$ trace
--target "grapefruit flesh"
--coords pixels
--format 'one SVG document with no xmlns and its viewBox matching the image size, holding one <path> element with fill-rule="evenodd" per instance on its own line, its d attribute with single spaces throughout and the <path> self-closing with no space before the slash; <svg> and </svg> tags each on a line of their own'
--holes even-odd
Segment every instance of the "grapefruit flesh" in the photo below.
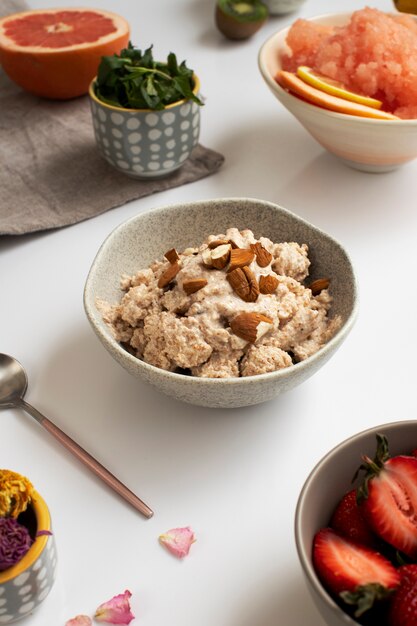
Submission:
<svg viewBox="0 0 417 626">
<path fill-rule="evenodd" d="M 0 62 L 8 76 L 24 89 L 38 96 L 57 99 L 69 99 L 87 93 L 90 82 L 95 76 L 102 56 L 117 54 L 128 45 L 130 26 L 124 18 L 111 12 L 96 9 L 68 8 L 60 10 L 34 10 L 8 16 L 0 20 Z"/>
<path fill-rule="evenodd" d="M 293 95 L 295 94 L 308 102 L 329 110 L 336 112 L 362 117 L 387 120 L 398 120 L 399 118 L 387 112 L 334 96 L 317 89 L 306 83 L 293 73 L 285 71 L 280 71 L 276 79 L 279 84 L 290 91 Z"/>
</svg>

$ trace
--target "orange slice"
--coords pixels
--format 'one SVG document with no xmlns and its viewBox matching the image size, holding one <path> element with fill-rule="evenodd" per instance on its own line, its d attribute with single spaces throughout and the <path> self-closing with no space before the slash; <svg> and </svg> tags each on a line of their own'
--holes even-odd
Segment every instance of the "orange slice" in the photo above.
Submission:
<svg viewBox="0 0 417 626">
<path fill-rule="evenodd" d="M 19 13 L 0 19 L 0 62 L 10 78 L 24 89 L 36 95 L 50 98 L 67 99 L 87 93 L 90 82 L 95 76 L 102 56 L 117 53 L 127 46 L 129 39 L 129 25 L 123 17 L 110 12 L 97 9 L 66 8 L 64 9 L 36 10 Z"/>
<path fill-rule="evenodd" d="M 335 96 L 367 106 L 378 109 L 382 108 L 382 102 L 376 99 L 358 94 L 347 89 L 344 86 L 341 82 L 332 79 L 321 75 L 315 72 L 310 68 L 306 66 L 300 66 L 297 70 L 297 76 L 305 82 L 322 91 Z"/>
<path fill-rule="evenodd" d="M 399 118 L 387 112 L 343 99 L 326 93 L 309 85 L 292 73 L 284 71 L 280 71 L 277 77 L 277 82 L 282 86 L 307 101 L 332 111 L 362 117 L 389 120 L 398 120 Z"/>
</svg>

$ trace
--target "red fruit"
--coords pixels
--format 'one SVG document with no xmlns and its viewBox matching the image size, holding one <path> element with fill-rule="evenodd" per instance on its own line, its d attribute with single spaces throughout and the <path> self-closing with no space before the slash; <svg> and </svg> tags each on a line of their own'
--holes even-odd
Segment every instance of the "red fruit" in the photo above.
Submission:
<svg viewBox="0 0 417 626">
<path fill-rule="evenodd" d="M 345 495 L 339 503 L 335 510 L 331 519 L 330 526 L 344 536 L 369 547 L 375 547 L 376 543 L 376 539 L 374 535 L 371 531 L 364 517 L 362 512 L 357 503 L 357 499 L 356 490 L 352 490 Z"/>
<path fill-rule="evenodd" d="M 313 563 L 318 576 L 329 591 L 340 596 L 346 603 L 358 606 L 354 616 L 359 616 L 372 607 L 375 601 L 385 599 L 400 583 L 400 576 L 389 560 L 379 553 L 340 535 L 330 528 L 319 530 L 314 539 L 313 550 Z"/>
<path fill-rule="evenodd" d="M 393 596 L 390 609 L 389 622 L 391 626 L 417 626 L 417 565 L 412 564 L 403 566 L 398 569 L 401 577 L 401 581 L 400 586 Z"/>
<path fill-rule="evenodd" d="M 374 461 L 364 456 L 364 462 L 361 467 L 366 473 L 363 485 L 358 490 L 361 509 L 371 529 L 384 540 L 413 559 L 417 558 L 417 458 L 403 455 L 389 458 L 387 439 L 382 435 L 377 435 L 377 451 Z"/>
<path fill-rule="evenodd" d="M 121 49 L 127 46 L 129 39 L 129 24 L 121 16 L 99 9 L 71 8 L 33 10 L 6 16 L 0 20 L 0 61 L 4 70 L 12 80 L 31 93 L 47 98 L 68 99 L 87 93 L 91 80 L 95 77 L 102 56 L 119 53 Z"/>
<path fill-rule="evenodd" d="M 417 449 L 415 449 L 411 452 L 411 456 L 416 457 L 417 457 Z"/>
</svg>

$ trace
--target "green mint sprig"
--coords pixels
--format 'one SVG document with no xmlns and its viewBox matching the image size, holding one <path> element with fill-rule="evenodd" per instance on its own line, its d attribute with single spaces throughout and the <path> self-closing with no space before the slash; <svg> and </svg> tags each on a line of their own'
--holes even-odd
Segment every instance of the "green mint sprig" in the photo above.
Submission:
<svg viewBox="0 0 417 626">
<path fill-rule="evenodd" d="M 129 42 L 128 47 L 122 50 L 119 55 L 103 56 L 99 67 L 95 87 L 95 94 L 102 101 L 113 106 L 134 109 L 143 109 L 162 110 L 168 105 L 183 99 L 190 100 L 200 105 L 204 104 L 193 92 L 194 86 L 193 70 L 187 67 L 185 61 L 178 65 L 175 53 L 168 54 L 166 63 L 158 62 L 153 59 L 152 45 L 143 52 L 135 47 Z"/>
</svg>

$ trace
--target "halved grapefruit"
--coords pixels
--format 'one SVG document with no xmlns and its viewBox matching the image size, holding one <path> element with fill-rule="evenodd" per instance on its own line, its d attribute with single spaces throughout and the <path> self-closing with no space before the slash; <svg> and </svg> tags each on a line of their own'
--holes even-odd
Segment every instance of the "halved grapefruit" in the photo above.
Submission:
<svg viewBox="0 0 417 626">
<path fill-rule="evenodd" d="M 97 9 L 75 8 L 36 10 L 19 13 L 0 19 L 0 62 L 8 76 L 21 87 L 36 95 L 49 98 L 68 99 L 87 93 L 90 82 L 95 76 L 102 56 L 117 53 L 128 44 L 130 31 L 128 22 L 122 17 L 113 13 Z"/>
</svg>

